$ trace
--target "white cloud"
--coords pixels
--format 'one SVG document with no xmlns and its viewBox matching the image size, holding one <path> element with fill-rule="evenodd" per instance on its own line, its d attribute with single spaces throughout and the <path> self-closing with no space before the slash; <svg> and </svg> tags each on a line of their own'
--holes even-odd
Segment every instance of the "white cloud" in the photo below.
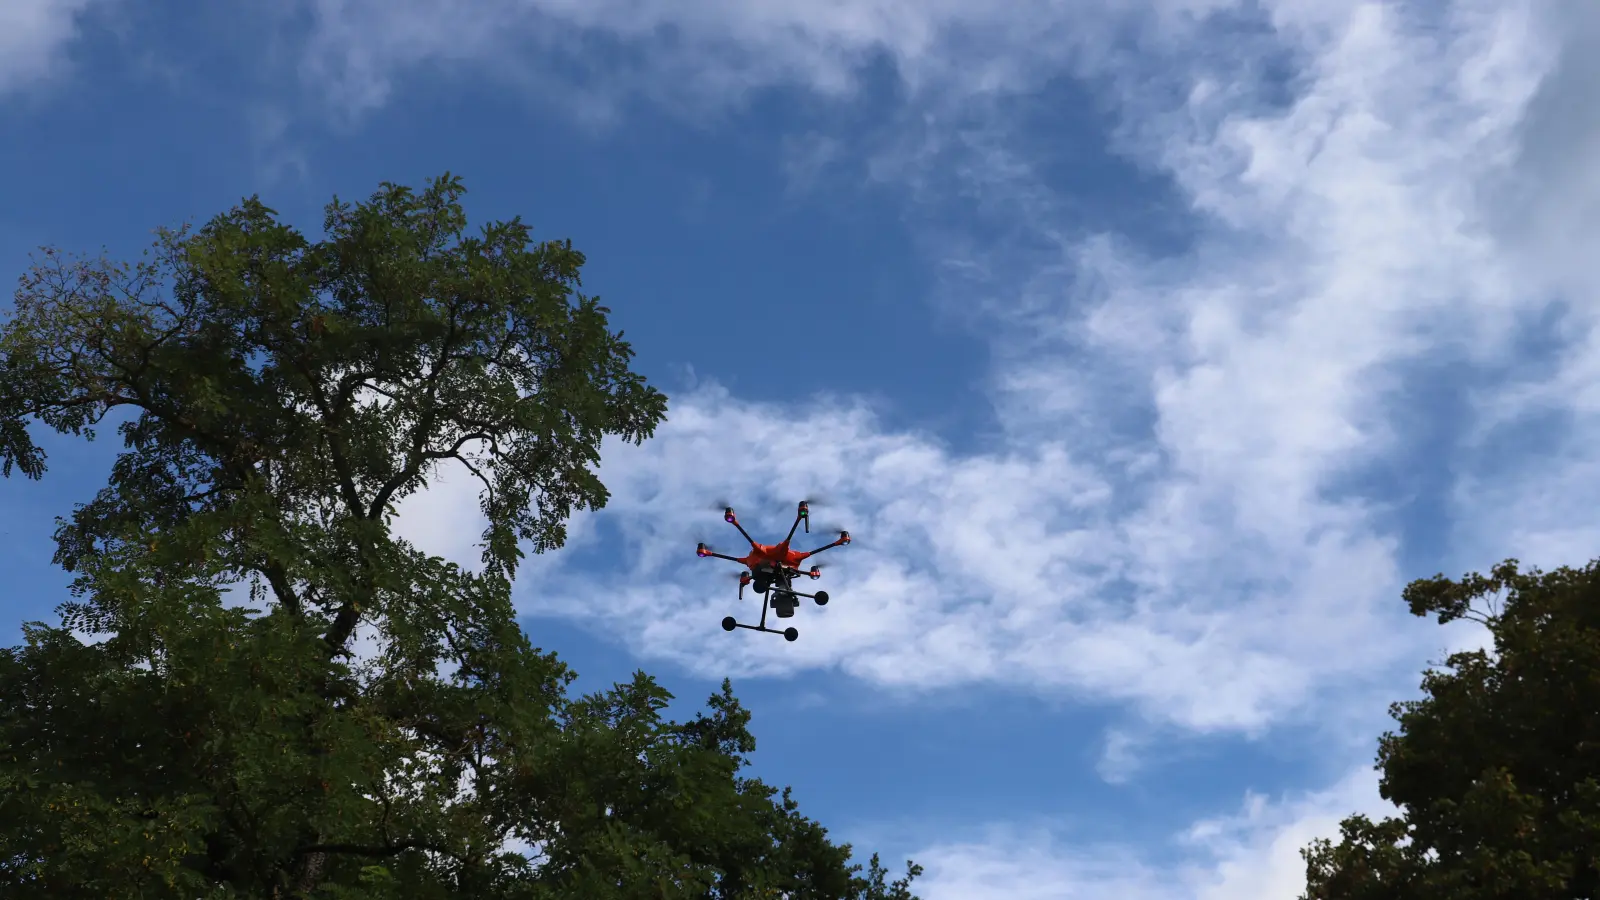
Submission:
<svg viewBox="0 0 1600 900">
<path fill-rule="evenodd" d="M 1394 809 L 1376 798 L 1376 776 L 1369 767 L 1355 770 L 1327 790 L 1273 800 L 1251 794 L 1233 814 L 1196 822 L 1158 850 L 1068 840 L 1044 830 L 997 827 L 979 841 L 928 844 L 911 855 L 927 869 L 916 890 L 924 900 L 1094 900 L 1112 897 L 1129 900 L 1291 900 L 1304 890 L 1304 864 L 1299 851 L 1314 838 L 1336 835 L 1339 820 L 1358 811 L 1379 817 Z"/>
<path fill-rule="evenodd" d="M 672 420 L 644 449 L 609 447 L 604 472 L 615 499 L 600 517 L 620 529 L 619 565 L 599 574 L 567 572 L 563 557 L 536 562 L 523 587 L 527 613 L 585 618 L 622 636 L 636 651 L 705 672 L 787 673 L 830 666 L 883 685 L 926 688 L 981 681 L 1132 705 L 1149 719 L 1201 730 L 1263 728 L 1337 684 L 1350 690 L 1413 667 L 1426 632 L 1399 630 L 1397 536 L 1379 515 L 1385 499 L 1341 491 L 1345 480 L 1400 448 L 1407 412 L 1388 401 L 1405 365 L 1429 354 L 1494 359 L 1507 350 L 1503 326 L 1516 311 L 1534 308 L 1480 213 L 1476 186 L 1511 163 L 1523 108 L 1548 62 L 1524 7 L 1461 3 L 1427 23 L 1391 4 L 1327 6 L 1268 4 L 1278 44 L 1251 52 L 1289 54 L 1301 66 L 1290 103 L 1261 104 L 1266 87 L 1217 87 L 1218 53 L 1174 69 L 1182 27 L 1159 31 L 1160 66 L 1141 82 L 1121 60 L 1110 88 L 1132 122 L 1124 143 L 1167 174 L 1201 217 L 1194 250 L 1178 260 L 1144 260 L 1113 238 L 1071 245 L 1007 285 L 1021 304 L 993 315 L 1034 335 L 1000 354 L 996 396 L 1012 441 L 1005 451 L 961 455 L 922 435 L 885 433 L 867 409 L 844 398 L 791 408 L 746 404 L 712 387 L 675 398 Z M 816 489 L 833 494 L 859 542 L 833 555 L 835 604 L 801 614 L 802 641 L 792 647 L 720 632 L 713 623 L 733 607 L 732 586 L 687 553 L 712 497 L 729 496 L 770 534 L 787 527 L 787 503 Z M 890 39 L 866 29 L 879 18 L 834 13 L 807 23 L 849 46 Z M 1018 196 L 1048 192 L 1019 164 L 994 177 Z M 1150 79 L 1188 88 L 1177 107 L 1151 106 Z M 994 119 L 980 150 L 1001 145 L 1004 123 Z M 1129 406 L 1150 412 L 1143 426 L 1122 421 Z M 731 41 L 758 23 L 724 23 Z M 1023 224 L 1049 235 L 1055 223 L 1024 218 Z M 1233 75 L 1266 69 L 1235 58 Z M 1020 210 L 1032 218 L 1049 213 L 1047 202 Z M 685 29 L 711 27 L 686 11 Z"/>
<path fill-rule="evenodd" d="M 986 842 L 930 846 L 912 857 L 925 866 L 925 877 L 914 884 L 918 896 L 926 900 L 1095 900 L 1112 897 L 1128 900 L 1167 900 L 1175 895 L 1160 871 L 1144 863 L 1137 855 L 1122 847 L 1060 846 L 1045 834 L 1018 834 L 1004 830 Z"/>
<path fill-rule="evenodd" d="M 1110 61 L 1134 23 L 1153 46 L 1170 46 L 1212 14 L 1239 6 L 1234 0 L 1167 0 L 1146 4 L 1084 3 L 1067 0 L 1030 0 L 1001 4 L 972 0 L 834 0 L 800 3 L 777 0 L 678 0 L 672 3 L 643 3 L 636 0 L 488 0 L 472 5 L 470 15 L 450 0 L 300 0 L 314 20 L 313 35 L 303 56 L 302 75 L 321 97 L 355 114 L 387 103 L 398 80 L 417 71 L 489 62 L 497 74 L 539 91 L 581 117 L 612 117 L 616 104 L 635 96 L 663 103 L 670 111 L 709 111 L 743 103 L 755 90 L 798 85 L 833 98 L 850 98 L 867 64 L 888 59 L 912 94 L 949 100 L 1029 86 L 1066 68 Z"/>
<path fill-rule="evenodd" d="M 1350 650 L 1355 637 L 1371 632 L 1372 610 L 1348 603 L 1338 586 L 1366 576 L 1333 571 L 1364 555 L 1363 568 L 1385 578 L 1389 564 L 1379 543 L 1357 548 L 1338 538 L 1306 548 L 1275 546 L 1284 563 L 1305 568 L 1306 587 L 1292 608 L 1256 566 L 1208 562 L 1209 540 L 1181 549 L 1150 543 L 1137 531 L 1152 519 L 1148 511 L 1122 512 L 1105 474 L 1075 462 L 1064 444 L 1043 442 L 996 455 L 956 455 L 924 436 L 884 433 L 868 410 L 844 400 L 793 410 L 746 404 L 714 389 L 677 398 L 671 421 L 644 448 L 610 447 L 602 473 L 614 496 L 602 519 L 620 529 L 620 564 L 610 572 L 566 571 L 566 554 L 539 561 L 524 582 L 522 608 L 530 614 L 585 617 L 613 629 L 640 652 L 703 671 L 780 673 L 827 665 L 885 685 L 930 688 L 982 680 L 1134 703 L 1152 716 L 1200 729 L 1253 728 L 1300 702 L 1314 680 L 1360 671 L 1387 649 L 1381 640 Z M 755 615 L 753 600 L 736 607 L 730 565 L 691 554 L 699 532 L 709 532 L 723 548 L 737 549 L 738 535 L 706 506 L 718 496 L 738 497 L 743 520 L 759 535 L 780 536 L 792 519 L 792 500 L 816 492 L 839 504 L 814 515 L 818 523 L 838 519 L 859 539 L 818 559 L 834 564 L 820 583 L 837 598 L 824 610 L 806 609 L 796 621 L 803 640 L 782 648 L 714 627 L 723 614 Z M 1189 587 L 1197 575 L 1212 589 L 1198 594 Z M 601 535 L 574 540 L 574 551 Z"/>
<path fill-rule="evenodd" d="M 735 102 L 752 88 L 795 84 L 847 99 L 862 61 L 877 53 L 894 61 L 911 97 L 870 171 L 903 184 L 916 211 L 957 209 L 1004 225 L 1005 245 L 929 226 L 929 246 L 945 259 L 951 294 L 980 295 L 997 337 L 993 395 L 1008 433 L 1004 450 L 963 454 L 925 435 L 889 432 L 851 399 L 763 407 L 710 387 L 675 398 L 671 422 L 644 448 L 607 447 L 604 475 L 615 499 L 572 540 L 578 549 L 616 528 L 615 566 L 599 574 L 573 571 L 565 555 L 533 561 L 520 589 L 524 611 L 592 620 L 643 653 L 705 673 L 791 674 L 828 666 L 880 685 L 927 689 L 979 681 L 1129 705 L 1156 727 L 1259 731 L 1337 693 L 1316 715 L 1344 723 L 1440 640 L 1430 626 L 1402 629 L 1401 571 L 1393 508 L 1405 499 L 1357 489 L 1360 474 L 1407 458 L 1421 411 L 1396 401 L 1421 362 L 1476 378 L 1472 419 L 1425 464 L 1451 473 L 1450 521 L 1397 526 L 1449 530 L 1442 567 L 1515 553 L 1542 563 L 1583 562 L 1600 535 L 1585 524 L 1600 497 L 1600 346 L 1591 255 L 1600 182 L 1590 170 L 1600 119 L 1583 101 L 1593 82 L 1600 17 L 1580 5 L 1476 0 L 1425 4 L 1264 1 L 1249 39 L 1222 20 L 1253 16 L 1244 4 L 894 3 L 504 2 L 471 19 L 440 17 L 443 4 L 320 3 L 314 65 L 357 107 L 381 102 L 395 74 L 419 63 L 509 56 L 511 47 L 613 41 L 628 62 L 581 87 L 613 98 L 630 93 L 702 107 Z M 1364 769 L 1324 794 L 1276 804 L 1252 799 L 1241 813 L 1188 831 L 1180 867 L 1112 848 L 1072 849 L 1029 835 L 926 848 L 927 897 L 1290 897 L 1300 889 L 1299 848 L 1354 809 L 1375 809 L 1374 779 Z M 1119 113 L 1118 149 L 1167 180 L 1192 216 L 1193 244 L 1178 257 L 1151 259 L 1118 234 L 1080 236 L 1007 119 L 983 94 L 1028 92 L 1063 74 L 1086 78 Z M 705 503 L 726 495 L 767 535 L 787 527 L 790 502 L 816 490 L 836 498 L 835 515 L 859 537 L 824 580 L 835 603 L 802 611 L 798 644 L 720 633 L 714 622 L 733 607 L 733 583 L 688 553 L 700 530 L 723 528 Z M 817 133 L 790 160 L 807 177 L 853 142 Z M 1103 764 L 1109 778 L 1136 767 L 1137 728 L 1110 735 Z M 1562 303 L 1567 311 L 1535 361 L 1525 358 L 1525 327 Z M 1533 414 L 1555 423 L 1505 456 L 1487 452 Z M 416 502 L 429 511 L 452 502 L 433 494 Z"/>
<path fill-rule="evenodd" d="M 1111 784 L 1124 784 L 1131 780 L 1142 766 L 1146 742 L 1144 736 L 1123 728 L 1109 728 L 1104 735 L 1101 752 L 1096 764 L 1096 770 L 1103 780 Z"/>
<path fill-rule="evenodd" d="M 789 3 L 712 0 L 665 5 L 618 0 L 573 3 L 568 0 L 495 0 L 475 5 L 470 16 L 454 4 L 437 0 L 306 0 L 316 19 L 315 37 L 306 55 L 307 74 L 316 82 L 334 84 L 342 99 L 356 109 L 384 103 L 396 76 L 415 66 L 491 58 L 503 66 L 526 65 L 530 56 L 580 63 L 584 52 L 603 52 L 606 41 L 623 41 L 648 53 L 643 64 L 608 58 L 599 89 L 651 90 L 650 85 L 672 83 L 674 92 L 689 87 L 722 100 L 752 88 L 799 82 L 836 95 L 852 86 L 855 70 L 874 52 L 888 52 L 903 62 L 931 59 L 930 51 L 946 30 L 958 26 L 977 27 L 995 18 L 989 5 L 946 0 L 932 3 L 876 2 Z"/>
<path fill-rule="evenodd" d="M 1600 169 L 1593 163 L 1600 144 L 1600 115 L 1586 99 L 1600 66 L 1600 12 L 1586 4 L 1541 4 L 1540 32 L 1552 36 L 1551 71 L 1524 109 L 1513 163 L 1485 185 L 1489 220 L 1526 293 L 1541 302 L 1530 302 L 1515 325 L 1535 333 L 1537 347 L 1498 381 L 1476 392 L 1478 419 L 1468 443 L 1475 456 L 1458 483 L 1454 498 L 1458 542 L 1478 559 L 1510 555 L 1543 567 L 1583 564 L 1595 556 L 1600 537 L 1592 514 L 1600 497 L 1600 339 L 1600 274 L 1592 264 L 1593 249 L 1600 241 Z"/>
<path fill-rule="evenodd" d="M 64 50 L 77 35 L 79 18 L 96 0 L 6 0 L 0 7 L 0 96 L 21 89 L 54 73 L 61 63 Z"/>
</svg>

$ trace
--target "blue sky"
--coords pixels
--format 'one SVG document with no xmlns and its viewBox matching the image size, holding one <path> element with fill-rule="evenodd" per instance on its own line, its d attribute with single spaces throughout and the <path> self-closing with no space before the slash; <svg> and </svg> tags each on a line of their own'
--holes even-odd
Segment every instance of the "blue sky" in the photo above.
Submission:
<svg viewBox="0 0 1600 900">
<path fill-rule="evenodd" d="M 846 840 L 927 864 L 926 900 L 1295 897 L 1302 881 L 1297 849 L 1354 810 L 1382 811 L 1370 765 L 1387 702 L 1412 695 L 1420 667 L 1480 635 L 1410 619 L 1398 595 L 1410 578 L 1484 568 L 1507 555 L 1544 565 L 1587 562 L 1600 536 L 1600 349 L 1593 266 L 1596 116 L 1585 103 L 1600 19 L 1569 4 L 1472 0 L 1407 3 L 1192 0 L 1106 2 L 589 0 L 305 0 L 192 8 L 114 0 L 19 0 L 0 33 L 0 265 L 19 273 L 37 244 L 131 255 L 157 226 L 204 220 L 252 192 L 310 231 L 327 199 L 451 171 L 465 178 L 474 219 L 522 215 L 543 236 L 570 237 L 589 257 L 585 287 L 603 296 L 639 352 L 638 366 L 673 398 L 669 423 L 643 448 L 608 447 L 602 472 L 614 502 L 577 521 L 569 549 L 531 563 L 516 592 L 532 639 L 565 655 L 592 688 L 644 667 L 693 707 L 726 673 L 755 712 L 756 766 Z M 726 497 L 764 534 L 786 528 L 796 499 L 818 493 L 857 538 L 823 579 L 835 602 L 801 611 L 796 644 L 716 627 L 736 606 L 729 572 L 693 558 L 692 543 L 733 533 L 707 505 Z M 114 447 L 56 442 L 46 481 L 0 483 L 8 584 L 0 630 L 50 614 L 65 579 L 48 565 L 50 522 L 100 485 Z M 399 528 L 436 553 L 474 560 L 475 499 L 459 477 L 407 502 Z"/>
</svg>

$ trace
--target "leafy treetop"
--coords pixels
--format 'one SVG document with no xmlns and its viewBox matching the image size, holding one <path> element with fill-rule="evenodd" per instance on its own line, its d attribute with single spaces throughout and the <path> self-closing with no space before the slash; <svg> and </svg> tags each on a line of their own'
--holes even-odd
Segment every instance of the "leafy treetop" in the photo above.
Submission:
<svg viewBox="0 0 1600 900">
<path fill-rule="evenodd" d="M 1576 900 L 1600 896 L 1600 612 L 1600 561 L 1579 570 L 1522 571 L 1509 559 L 1485 577 L 1474 573 L 1457 582 L 1441 576 L 1412 583 L 1404 593 L 1413 615 L 1434 616 L 1442 623 L 1465 618 L 1485 625 L 1493 640 L 1493 649 L 1452 653 L 1441 670 L 1425 672 L 1420 700 L 1393 705 L 1400 729 L 1380 739 L 1381 796 L 1400 807 L 1400 815 L 1375 822 L 1359 814 L 1343 821 L 1339 843 L 1319 839 L 1304 851 L 1308 879 L 1307 900 Z"/>
<path fill-rule="evenodd" d="M 559 548 L 570 513 L 607 502 L 594 468 L 606 435 L 642 442 L 665 417 L 665 398 L 629 368 L 632 352 L 598 301 L 577 291 L 583 257 L 566 242 L 534 242 L 520 221 L 494 223 L 468 236 L 459 181 L 445 175 L 418 192 L 387 183 L 365 203 L 328 206 L 323 240 L 310 241 L 253 198 L 196 231 L 160 231 L 152 252 L 133 266 L 48 252 L 20 282 L 13 313 L 0 329 L 0 467 L 38 479 L 46 468 L 30 424 L 88 437 L 113 415 L 124 444 L 105 488 L 58 527 L 56 561 L 75 576 L 62 628 L 28 625 L 26 644 L 0 653 L 0 890 L 6 897 L 343 898 L 858 898 L 907 900 L 915 866 L 894 882 L 873 857 L 866 873 L 783 793 L 739 773 L 754 746 L 745 712 L 725 684 L 706 714 L 681 724 L 662 717 L 669 695 L 644 674 L 593 697 L 568 697 L 572 673 L 551 654 L 533 649 L 516 622 L 509 589 L 523 551 Z M 444 464 L 477 478 L 485 520 L 482 571 L 469 571 L 418 550 L 390 531 L 396 503 L 426 486 Z M 251 608 L 224 601 L 227 588 L 250 582 Z M 360 662 L 353 642 L 364 623 L 375 639 Z M 85 646 L 71 628 L 107 636 Z"/>
</svg>

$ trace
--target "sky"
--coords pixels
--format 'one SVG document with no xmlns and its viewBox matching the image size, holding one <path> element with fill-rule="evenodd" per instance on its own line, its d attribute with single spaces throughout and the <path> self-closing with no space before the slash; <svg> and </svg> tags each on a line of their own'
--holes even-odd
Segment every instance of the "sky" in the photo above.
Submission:
<svg viewBox="0 0 1600 900">
<path fill-rule="evenodd" d="M 925 865 L 924 900 L 1289 900 L 1304 887 L 1299 849 L 1353 812 L 1384 813 L 1372 761 L 1389 702 L 1415 696 L 1420 670 L 1483 634 L 1410 617 L 1399 593 L 1412 578 L 1485 570 L 1507 556 L 1545 567 L 1588 562 L 1600 540 L 1600 319 L 1591 249 L 1600 235 L 1600 107 L 1585 101 L 1600 70 L 1600 7 L 1526 0 L 1077 0 L 670 0 L 267 0 L 204 5 L 118 0 L 7 0 L 0 12 L 0 268 L 19 274 L 38 245 L 131 257 L 158 226 L 203 221 L 253 193 L 312 234 L 324 203 L 452 171 L 464 179 L 474 221 L 523 216 L 541 237 L 568 237 L 588 256 L 584 289 L 601 296 L 638 352 L 637 368 L 670 396 L 669 420 L 644 446 L 607 445 L 600 470 L 612 502 L 577 518 L 567 548 L 529 562 L 514 589 L 524 628 L 599 688 L 642 667 L 671 688 L 686 716 L 728 675 L 754 715 L 756 773 L 783 785 L 839 839 Z M 695 541 L 737 549 L 714 504 L 731 502 L 756 535 L 779 535 L 808 496 L 818 525 L 850 528 L 855 542 L 826 556 L 830 605 L 800 609 L 798 642 L 717 627 L 739 604 L 731 564 L 694 558 Z M 2 640 L 16 642 L 21 620 L 50 618 L 66 579 L 49 565 L 51 523 L 103 484 L 115 446 L 52 440 L 46 480 L 0 482 Z M 479 525 L 472 488 L 461 473 L 405 505 L 398 528 L 432 552 L 472 564 Z"/>
</svg>

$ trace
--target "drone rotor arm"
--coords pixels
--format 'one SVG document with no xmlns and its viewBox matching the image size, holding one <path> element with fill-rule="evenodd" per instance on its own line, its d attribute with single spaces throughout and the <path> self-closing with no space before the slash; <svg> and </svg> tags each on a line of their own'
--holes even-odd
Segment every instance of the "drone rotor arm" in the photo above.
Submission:
<svg viewBox="0 0 1600 900">
<path fill-rule="evenodd" d="M 717 558 L 736 562 L 744 564 L 745 560 L 740 558 L 716 552 L 709 549 L 702 543 L 697 546 L 697 556 L 701 558 Z"/>
<path fill-rule="evenodd" d="M 798 560 L 803 560 L 829 549 L 849 543 L 849 539 L 842 537 L 833 542 L 813 550 L 804 552 L 799 555 Z"/>
<path fill-rule="evenodd" d="M 726 522 L 733 525 L 753 548 L 757 546 L 755 541 L 750 536 L 738 521 L 735 511 L 732 507 L 725 507 L 723 517 Z"/>
<path fill-rule="evenodd" d="M 796 531 L 800 525 L 807 517 L 804 512 L 800 512 L 797 516 L 793 523 L 789 532 L 784 541 L 784 545 L 791 541 Z"/>
</svg>

